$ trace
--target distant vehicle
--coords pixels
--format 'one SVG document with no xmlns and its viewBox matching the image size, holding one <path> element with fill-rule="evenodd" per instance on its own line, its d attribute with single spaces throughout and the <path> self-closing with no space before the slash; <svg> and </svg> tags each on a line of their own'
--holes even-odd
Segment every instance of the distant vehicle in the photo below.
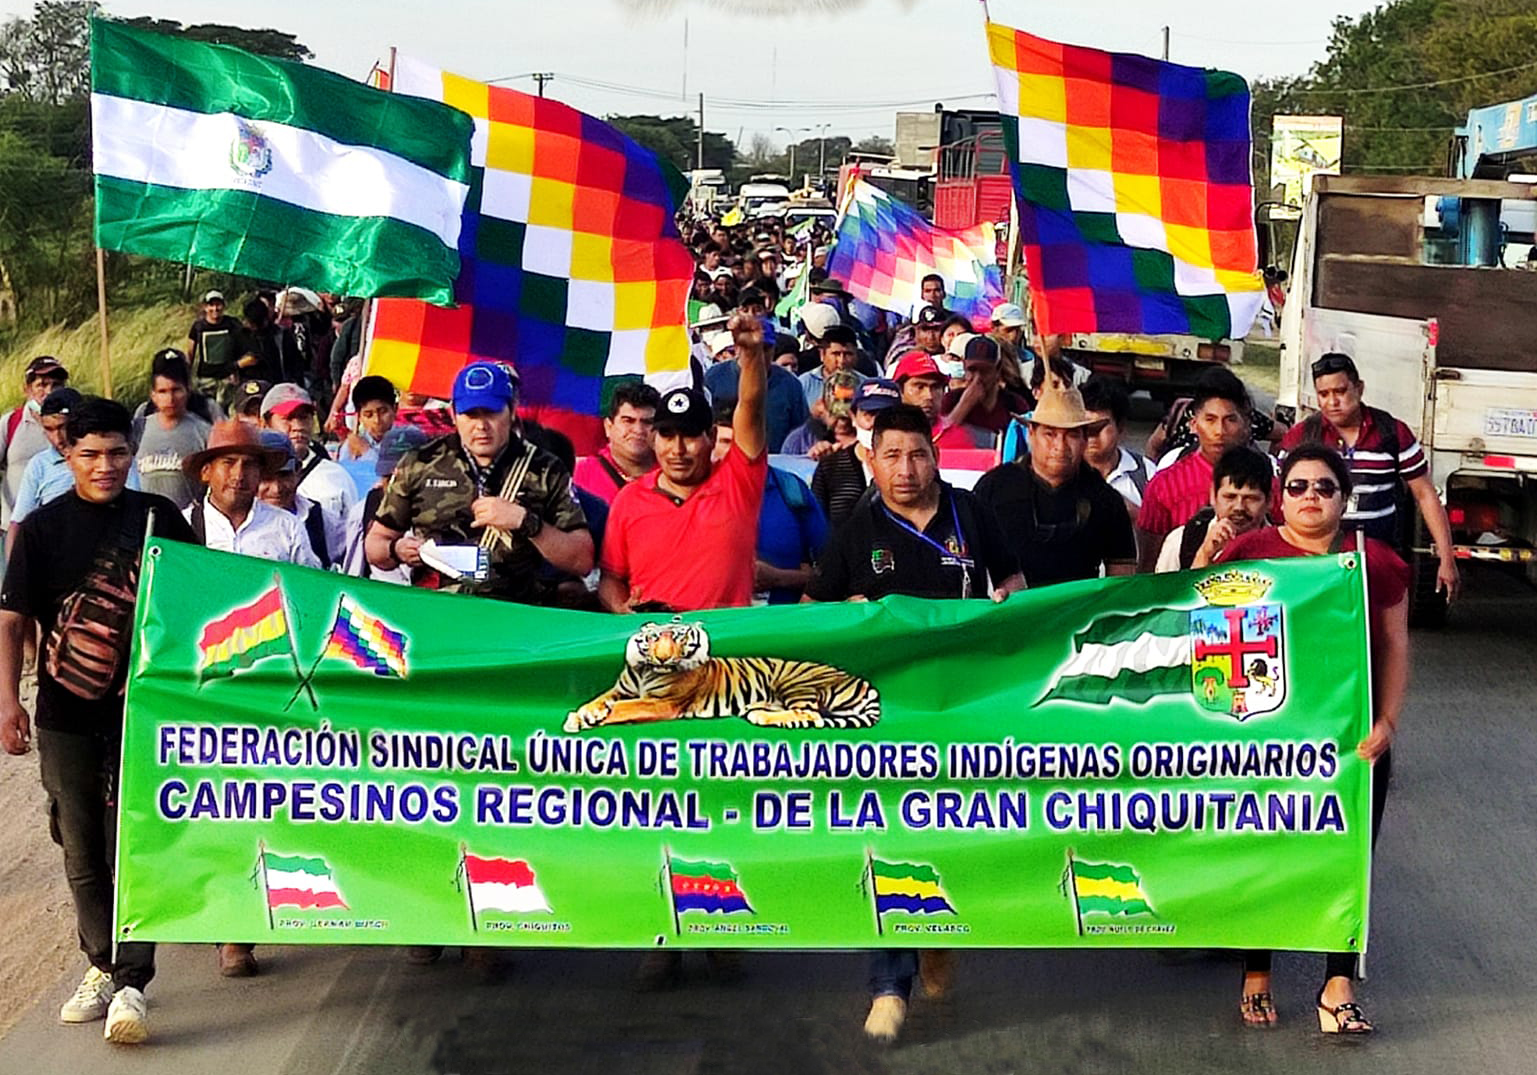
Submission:
<svg viewBox="0 0 1537 1075">
<path fill-rule="evenodd" d="M 837 220 L 837 210 L 824 200 L 819 200 L 817 204 L 792 203 L 784 215 L 784 223 L 787 230 L 812 219 L 830 231 Z"/>
<path fill-rule="evenodd" d="M 773 218 L 783 216 L 790 204 L 790 189 L 783 183 L 750 181 L 742 185 L 738 194 L 738 205 L 748 219 Z"/>
<path fill-rule="evenodd" d="M 725 174 L 721 169 L 697 169 L 687 173 L 690 183 L 689 200 L 697 213 L 708 214 L 716 204 L 726 199 L 728 186 Z"/>
<path fill-rule="evenodd" d="M 1537 272 L 1505 267 L 1500 247 L 1518 227 L 1530 227 L 1537 185 L 1499 180 L 1316 175 L 1301 220 L 1291 276 L 1291 292 L 1282 314 L 1278 419 L 1289 423 L 1317 410 L 1310 365 L 1327 352 L 1351 354 L 1367 387 L 1366 403 L 1395 413 L 1417 435 L 1427 455 L 1431 478 L 1448 509 L 1455 557 L 1499 563 L 1537 583 L 1537 360 L 1530 343 L 1537 326 Z M 1411 619 L 1421 625 L 1437 625 L 1445 616 L 1444 600 L 1435 592 L 1437 561 L 1421 521 L 1411 536 L 1414 583 L 1410 597 Z"/>
</svg>

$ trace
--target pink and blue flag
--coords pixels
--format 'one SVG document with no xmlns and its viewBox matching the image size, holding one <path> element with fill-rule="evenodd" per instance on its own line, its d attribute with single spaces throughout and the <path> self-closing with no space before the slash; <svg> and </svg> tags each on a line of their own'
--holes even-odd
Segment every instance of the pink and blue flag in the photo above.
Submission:
<svg viewBox="0 0 1537 1075">
<path fill-rule="evenodd" d="M 996 263 L 992 225 L 985 225 L 957 233 L 935 227 L 914 209 L 872 184 L 855 177 L 844 197 L 833 247 L 827 262 L 828 275 L 843 281 L 853 297 L 874 307 L 909 316 L 922 305 L 921 286 L 924 277 L 934 273 L 945 279 L 948 309 L 971 320 L 976 328 L 986 329 L 994 306 L 1003 301 L 1002 273 Z"/>
</svg>

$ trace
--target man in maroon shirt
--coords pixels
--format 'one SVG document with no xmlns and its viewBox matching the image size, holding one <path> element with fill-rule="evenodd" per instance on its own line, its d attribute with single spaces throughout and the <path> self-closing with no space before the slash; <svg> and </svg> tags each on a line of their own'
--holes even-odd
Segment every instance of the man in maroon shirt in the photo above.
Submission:
<svg viewBox="0 0 1537 1075">
<path fill-rule="evenodd" d="M 1140 573 L 1152 573 L 1166 535 L 1187 522 L 1210 501 L 1214 465 L 1226 449 L 1248 443 L 1250 436 L 1249 419 L 1250 397 L 1243 383 L 1227 369 L 1215 368 L 1202 376 L 1189 407 L 1198 443 L 1197 450 L 1154 474 L 1145 489 L 1137 523 Z M 1272 505 L 1280 499 L 1272 497 Z"/>
</svg>

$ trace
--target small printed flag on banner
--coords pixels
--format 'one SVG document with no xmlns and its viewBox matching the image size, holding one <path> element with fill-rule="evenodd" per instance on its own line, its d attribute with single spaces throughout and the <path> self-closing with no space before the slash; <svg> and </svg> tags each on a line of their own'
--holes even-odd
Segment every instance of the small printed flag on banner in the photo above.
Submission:
<svg viewBox="0 0 1537 1075">
<path fill-rule="evenodd" d="M 1115 697 L 1138 705 L 1160 695 L 1191 692 L 1192 686 L 1192 658 L 1191 615 L 1188 610 L 1156 609 L 1141 613 L 1107 615 L 1096 620 L 1074 636 L 1074 655 L 1057 671 L 1050 689 L 1040 701 L 1065 700 L 1106 703 Z"/>
<path fill-rule="evenodd" d="M 921 914 L 956 913 L 935 869 L 929 865 L 886 861 L 871 857 L 868 865 L 877 917 L 894 911 Z"/>
<path fill-rule="evenodd" d="M 740 886 L 738 875 L 728 863 L 686 860 L 669 855 L 668 864 L 671 898 L 675 912 L 694 910 L 723 913 L 754 912 Z"/>
<path fill-rule="evenodd" d="M 1209 339 L 1242 337 L 1248 332 L 1264 298 L 1253 219 L 1249 90 L 1241 76 L 1055 42 L 991 22 L 987 33 L 1020 217 L 1020 235 L 1037 326 L 1042 333 L 1105 332 L 1193 335 Z"/>
<path fill-rule="evenodd" d="M 284 854 L 263 849 L 260 864 L 262 871 L 269 909 L 281 906 L 293 906 L 306 909 L 348 908 L 336 883 L 334 871 L 322 857 Z"/>
<path fill-rule="evenodd" d="M 1124 865 L 1078 861 L 1070 857 L 1063 886 L 1071 885 L 1070 895 L 1075 901 L 1078 916 L 1087 913 L 1099 912 L 1114 915 L 1136 915 L 1153 913 L 1150 901 L 1142 886 L 1142 879 L 1133 868 Z"/>
<path fill-rule="evenodd" d="M 246 669 L 264 657 L 294 654 L 282 592 L 279 586 L 275 585 L 253 603 L 236 609 L 220 619 L 205 625 L 199 645 L 199 682 Z"/>
<path fill-rule="evenodd" d="M 849 293 L 871 306 L 909 316 L 921 305 L 922 278 L 937 273 L 946 282 L 948 309 L 971 320 L 980 330 L 989 324 L 993 307 L 1003 300 L 1003 281 L 996 259 L 992 225 L 987 224 L 960 233 L 934 227 L 916 211 L 874 185 L 856 178 L 845 196 L 827 269 L 830 276 L 845 280 Z"/>
<path fill-rule="evenodd" d="M 476 916 L 486 911 L 498 911 L 510 913 L 553 912 L 546 897 L 537 883 L 533 869 L 526 861 L 495 857 L 483 857 L 464 852 L 462 867 L 472 911 Z"/>
<path fill-rule="evenodd" d="M 406 648 L 408 640 L 404 633 L 389 626 L 382 620 L 366 613 L 351 596 L 343 595 L 340 600 L 338 611 L 323 657 L 347 660 L 359 668 L 381 676 L 395 676 L 403 678 L 407 676 Z"/>
</svg>

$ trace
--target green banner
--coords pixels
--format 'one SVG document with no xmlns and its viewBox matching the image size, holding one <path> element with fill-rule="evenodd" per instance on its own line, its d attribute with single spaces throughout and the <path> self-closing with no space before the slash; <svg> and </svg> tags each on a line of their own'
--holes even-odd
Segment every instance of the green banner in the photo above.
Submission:
<svg viewBox="0 0 1537 1075">
<path fill-rule="evenodd" d="M 1362 950 L 1368 901 L 1370 768 L 1354 752 L 1370 727 L 1363 567 L 1354 554 L 1058 586 L 991 603 L 908 600 L 727 610 L 667 618 L 561 612 L 393 587 L 165 542 L 148 546 L 142 578 L 124 738 L 117 921 L 119 937 L 145 940 L 641 947 L 1138 946 Z"/>
</svg>

